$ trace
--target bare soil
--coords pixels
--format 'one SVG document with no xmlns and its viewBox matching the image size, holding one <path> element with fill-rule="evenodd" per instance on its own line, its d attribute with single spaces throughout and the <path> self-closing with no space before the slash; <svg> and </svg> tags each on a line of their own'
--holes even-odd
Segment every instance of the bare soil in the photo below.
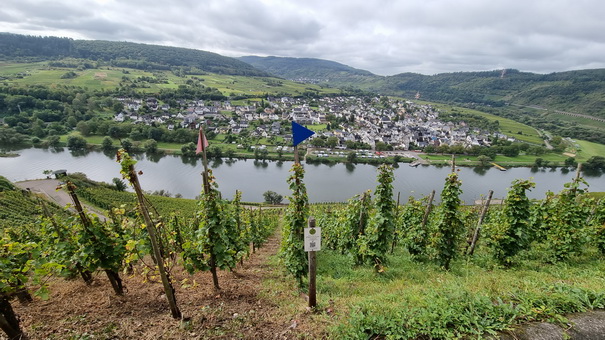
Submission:
<svg viewBox="0 0 605 340">
<path fill-rule="evenodd" d="M 115 295 L 104 273 L 97 273 L 93 284 L 89 287 L 81 280 L 54 279 L 50 286 L 51 296 L 48 300 L 35 299 L 33 303 L 23 304 L 13 300 L 13 307 L 20 318 L 22 327 L 31 339 L 267 339 L 326 338 L 324 334 L 312 327 L 313 315 L 306 311 L 304 299 L 296 297 L 296 292 L 282 292 L 268 291 L 269 287 L 263 287 L 266 278 L 284 279 L 281 273 L 268 263 L 269 256 L 275 254 L 280 246 L 277 234 L 233 272 L 219 272 L 220 291 L 214 290 L 210 273 L 206 272 L 191 275 L 180 270 L 178 265 L 173 269 L 172 280 L 176 290 L 177 301 L 184 318 L 176 321 L 171 316 L 160 280 L 143 275 L 122 275 L 126 291 L 124 297 Z M 294 300 L 296 308 L 285 308 L 276 303 L 285 299 Z"/>
</svg>

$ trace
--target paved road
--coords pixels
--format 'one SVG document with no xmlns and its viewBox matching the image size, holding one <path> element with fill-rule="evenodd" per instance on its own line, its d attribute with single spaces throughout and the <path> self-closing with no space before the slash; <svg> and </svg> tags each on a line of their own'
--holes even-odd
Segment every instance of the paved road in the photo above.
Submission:
<svg viewBox="0 0 605 340">
<path fill-rule="evenodd" d="M 41 194 L 49 198 L 49 200 L 54 201 L 58 205 L 62 207 L 69 205 L 74 205 L 68 193 L 63 190 L 55 190 L 60 185 L 60 181 L 55 179 L 41 179 L 39 180 L 33 180 L 13 183 L 17 186 L 23 189 L 28 189 L 34 193 Z M 90 212 L 95 214 L 102 220 L 107 220 L 107 218 L 97 210 L 87 205 L 83 204 L 84 208 Z M 73 211 L 76 209 L 69 208 Z"/>
<path fill-rule="evenodd" d="M 19 182 L 15 183 L 15 185 L 23 189 L 28 189 L 34 193 L 38 193 L 42 194 L 46 196 L 60 206 L 64 207 L 68 204 L 73 204 L 69 196 L 65 191 L 61 190 L 55 190 L 60 185 L 60 181 L 55 179 L 42 179 L 40 180 L 34 180 Z"/>
</svg>

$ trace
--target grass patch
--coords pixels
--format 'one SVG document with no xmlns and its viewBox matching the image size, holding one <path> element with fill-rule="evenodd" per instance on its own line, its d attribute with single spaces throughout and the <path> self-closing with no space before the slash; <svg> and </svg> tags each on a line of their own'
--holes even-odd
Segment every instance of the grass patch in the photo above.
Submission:
<svg viewBox="0 0 605 340">
<path fill-rule="evenodd" d="M 579 140 L 574 141 L 581 147 L 577 150 L 576 158 L 580 163 L 587 160 L 593 156 L 601 156 L 605 155 L 605 145 L 587 141 Z"/>
<path fill-rule="evenodd" d="M 329 331 L 332 338 L 362 339 L 379 337 L 394 338 L 458 338 L 471 335 L 476 338 L 495 333 L 518 323 L 537 320 L 555 322 L 565 322 L 564 314 L 602 307 L 605 303 L 604 280 L 602 276 L 603 265 L 596 254 L 589 254 L 575 262 L 548 265 L 529 259 L 514 269 L 499 269 L 481 254 L 472 260 L 456 262 L 451 271 L 445 272 L 431 262 L 415 262 L 403 249 L 397 249 L 389 258 L 389 268 L 384 274 L 376 274 L 370 266 L 354 266 L 352 257 L 327 250 L 318 253 L 318 297 L 320 305 L 325 306 L 332 304 L 337 312 L 336 320 L 325 320 L 330 324 Z"/>
<path fill-rule="evenodd" d="M 509 157 L 501 155 L 497 155 L 493 161 L 494 162 L 500 165 L 507 166 L 532 166 L 537 158 L 541 158 L 546 161 L 549 161 L 551 165 L 563 165 L 563 163 L 568 156 L 552 153 L 548 153 L 540 156 L 526 155 L 520 155 L 516 157 Z M 444 164 L 451 161 L 451 155 L 429 154 L 419 154 L 421 158 L 429 161 L 433 164 Z M 478 156 L 473 156 L 461 155 L 456 157 L 456 163 L 459 165 L 467 165 L 472 166 L 480 163 L 477 159 Z"/>
<path fill-rule="evenodd" d="M 456 107 L 451 105 L 418 101 L 418 103 L 423 103 L 428 104 L 442 111 L 452 111 L 454 108 L 457 113 L 474 115 L 485 118 L 491 121 L 498 121 L 499 123 L 500 132 L 521 141 L 533 144 L 542 145 L 543 141 L 538 131 L 532 127 L 512 120 L 476 110 L 460 107 Z"/>
<path fill-rule="evenodd" d="M 548 117 L 564 121 L 574 122 L 580 125 L 594 128 L 605 129 L 605 122 L 581 117 L 567 115 L 563 114 L 555 113 L 550 113 L 549 111 Z"/>
<path fill-rule="evenodd" d="M 119 67 L 104 67 L 79 70 L 74 68 L 60 67 L 49 67 L 47 61 L 37 63 L 0 63 L 0 77 L 6 77 L 5 81 L 17 84 L 32 85 L 36 84 L 50 86 L 57 84 L 85 87 L 92 90 L 111 89 L 118 87 L 120 83 L 125 80 L 128 86 L 133 81 L 137 91 L 148 93 L 154 93 L 164 88 L 174 89 L 194 77 L 202 80 L 203 85 L 216 88 L 225 95 L 246 95 L 263 96 L 267 94 L 274 95 L 286 94 L 294 96 L 301 95 L 309 91 L 321 94 L 339 93 L 339 90 L 331 88 L 323 88 L 317 85 L 298 83 L 287 80 L 265 77 L 251 77 L 214 74 L 210 73 L 202 76 L 178 77 L 169 71 L 155 70 L 151 72 L 135 69 Z M 75 72 L 76 76 L 72 78 L 61 78 L 68 72 Z M 143 81 L 141 77 L 158 80 L 153 82 Z"/>
</svg>

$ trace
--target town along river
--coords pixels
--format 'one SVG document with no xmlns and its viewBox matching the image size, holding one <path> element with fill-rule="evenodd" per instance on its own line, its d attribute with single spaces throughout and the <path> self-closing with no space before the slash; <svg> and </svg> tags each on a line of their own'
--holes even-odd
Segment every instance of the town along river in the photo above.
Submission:
<svg viewBox="0 0 605 340">
<path fill-rule="evenodd" d="M 43 171 L 65 169 L 70 173 L 77 172 L 85 173 L 92 180 L 110 183 L 114 177 L 121 178 L 119 165 L 115 160 L 115 154 L 95 151 L 82 154 L 56 150 L 31 148 L 17 151 L 21 156 L 0 158 L 0 174 L 13 182 L 29 179 L 44 178 Z M 242 201 L 261 202 L 265 191 L 271 190 L 285 196 L 291 195 L 286 181 L 290 174 L 291 162 L 284 162 L 224 159 L 217 161 L 208 161 L 224 198 L 232 198 L 236 190 L 242 191 Z M 504 198 L 513 179 L 532 179 L 537 187 L 527 194 L 530 198 L 543 199 L 547 191 L 559 192 L 564 188 L 564 184 L 571 181 L 575 175 L 574 171 L 565 172 L 560 169 L 533 171 L 529 168 L 513 168 L 503 171 L 493 168 L 486 169 L 462 167 L 458 171 L 462 182 L 462 199 L 468 205 L 488 194 L 489 189 L 494 191 L 494 198 Z M 305 164 L 305 181 L 310 202 L 341 202 L 376 186 L 376 166 L 363 164 L 351 165 L 342 164 L 328 165 Z M 135 155 L 138 162 L 135 167 L 144 173 L 140 178 L 143 189 L 147 191 L 165 190 L 174 195 L 178 193 L 187 198 L 193 198 L 200 194 L 202 187 L 202 161 L 169 155 L 159 157 Z M 395 171 L 394 193 L 400 192 L 402 204 L 411 196 L 418 198 L 429 195 L 433 189 L 439 195 L 443 187 L 446 176 L 452 170 L 448 167 L 425 166 L 411 167 L 403 162 Z M 584 174 L 590 191 L 605 191 L 605 180 L 601 176 Z"/>
</svg>

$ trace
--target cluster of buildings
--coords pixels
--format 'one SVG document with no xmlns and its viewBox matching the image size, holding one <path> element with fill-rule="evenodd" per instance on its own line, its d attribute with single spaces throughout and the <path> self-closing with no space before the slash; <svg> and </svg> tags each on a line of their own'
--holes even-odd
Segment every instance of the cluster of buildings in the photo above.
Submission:
<svg viewBox="0 0 605 340">
<path fill-rule="evenodd" d="M 336 137 L 342 147 L 349 141 L 366 143 L 373 147 L 379 142 L 391 145 L 394 149 L 407 150 L 411 147 L 423 148 L 429 145 L 461 145 L 468 147 L 475 145 L 489 145 L 488 133 L 470 127 L 463 122 L 456 123 L 439 120 L 439 111 L 428 105 L 421 105 L 413 102 L 382 98 L 340 97 L 336 96 L 317 99 L 281 97 L 271 97 L 244 105 L 234 106 L 228 101 L 178 101 L 179 109 L 173 109 L 165 104 L 161 104 L 154 98 L 141 99 L 125 98 L 117 98 L 124 106 L 124 110 L 115 116 L 115 121 L 130 121 L 135 124 L 164 125 L 170 130 L 178 128 L 197 128 L 202 122 L 219 133 L 238 135 L 246 130 L 251 137 L 282 137 L 288 141 L 290 137 L 284 128 L 292 120 L 304 125 L 327 124 L 328 128 L 318 133 L 313 137 Z"/>
</svg>

